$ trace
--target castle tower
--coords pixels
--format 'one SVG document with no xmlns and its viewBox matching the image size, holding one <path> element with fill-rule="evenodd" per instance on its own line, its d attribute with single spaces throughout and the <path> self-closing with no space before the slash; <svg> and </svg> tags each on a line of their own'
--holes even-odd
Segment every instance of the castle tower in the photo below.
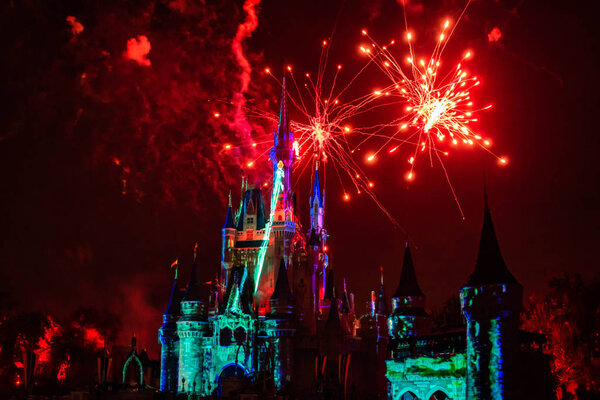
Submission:
<svg viewBox="0 0 600 400">
<path fill-rule="evenodd" d="M 160 390 L 164 392 L 177 392 L 178 370 L 178 366 L 179 338 L 177 334 L 177 326 L 176 322 L 180 315 L 180 297 L 178 283 L 178 272 L 176 266 L 175 274 L 168 306 L 163 316 L 163 324 L 159 330 L 159 342 L 161 345 L 161 361 Z"/>
<path fill-rule="evenodd" d="M 285 262 L 283 257 L 280 262 L 278 274 L 275 288 L 269 301 L 271 310 L 267 317 L 272 327 L 270 336 L 272 337 L 275 352 L 274 357 L 275 361 L 274 376 L 275 385 L 277 390 L 281 390 L 286 384 L 286 382 L 291 382 L 293 375 L 293 368 L 294 362 L 293 355 L 294 351 L 293 344 L 293 339 L 296 329 L 294 314 L 295 309 L 294 304 L 294 298 L 291 292 L 288 279 L 288 273 L 285 267 Z"/>
<path fill-rule="evenodd" d="M 283 79 L 279 122 L 274 134 L 274 146 L 271 151 L 271 158 L 273 165 L 273 192 L 277 191 L 277 171 L 281 165 L 283 176 L 281 184 L 281 191 L 276 200 L 272 233 L 272 246 L 270 250 L 271 263 L 265 272 L 270 277 L 271 287 L 265 290 L 268 295 L 265 300 L 271 295 L 273 289 L 272 278 L 280 259 L 284 258 L 289 271 L 293 271 L 292 243 L 296 230 L 296 224 L 294 220 L 294 195 L 292 189 L 292 171 L 295 157 L 294 152 L 294 138 L 290 128 L 286 98 L 285 75 Z"/>
<path fill-rule="evenodd" d="M 324 236 L 321 231 L 324 231 L 324 194 L 322 194 L 319 179 L 319 165 L 317 160 L 313 182 L 313 187 L 310 199 L 310 210 L 311 232 L 314 230 L 316 234 L 320 235 L 324 240 Z M 323 245 L 325 244 L 323 240 Z"/>
<path fill-rule="evenodd" d="M 219 279 L 220 282 L 227 282 L 228 276 L 228 272 L 232 267 L 234 259 L 235 237 L 236 231 L 235 218 L 233 213 L 231 197 L 231 191 L 229 194 L 229 200 L 225 223 L 222 229 L 222 256 L 221 271 Z"/>
<path fill-rule="evenodd" d="M 308 259 L 311 264 L 312 270 L 312 286 L 314 306 L 315 312 L 319 313 L 321 319 L 325 319 L 327 314 L 323 314 L 329 306 L 329 301 L 324 302 L 328 276 L 328 259 L 325 250 L 325 244 L 327 237 L 327 233 L 324 227 L 324 190 L 322 191 L 320 186 L 318 162 L 317 161 L 313 183 L 313 187 L 310 199 L 310 212 L 311 228 L 308 243 Z M 330 302 L 333 286 L 331 286 L 328 292 L 327 297 Z"/>
<path fill-rule="evenodd" d="M 425 309 L 425 296 L 419 286 L 416 275 L 410 248 L 407 241 L 406 244 L 400 280 L 397 288 L 392 298 L 392 313 L 388 320 L 389 333 L 392 338 L 399 339 L 404 339 L 421 335 L 423 334 L 427 327 L 428 315 Z"/>
<path fill-rule="evenodd" d="M 197 277 L 198 262 L 197 255 L 197 244 L 194 250 L 194 259 L 187 287 L 181 303 L 181 316 L 177 322 L 177 334 L 180 341 L 179 364 L 178 393 L 199 394 L 204 393 L 207 384 L 206 378 L 203 374 L 204 351 L 203 344 L 207 329 L 206 301 L 202 286 Z"/>
<path fill-rule="evenodd" d="M 484 210 L 483 223 L 476 265 L 467 283 L 460 291 L 461 306 L 467 322 L 467 400 L 495 400 L 519 398 L 518 379 L 520 346 L 519 341 L 519 316 L 522 306 L 522 287 L 508 269 L 501 254 L 487 201 L 487 195 L 484 191 Z"/>
</svg>

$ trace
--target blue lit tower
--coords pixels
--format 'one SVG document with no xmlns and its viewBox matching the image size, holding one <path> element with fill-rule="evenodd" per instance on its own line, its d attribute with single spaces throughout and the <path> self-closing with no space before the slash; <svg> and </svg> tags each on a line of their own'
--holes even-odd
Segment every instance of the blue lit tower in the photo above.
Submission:
<svg viewBox="0 0 600 400">
<path fill-rule="evenodd" d="M 194 259 L 188 284 L 185 293 L 181 302 L 181 316 L 177 323 L 177 332 L 180 342 L 180 347 L 178 389 L 178 393 L 199 394 L 203 393 L 206 383 L 203 374 L 204 351 L 203 344 L 207 329 L 207 312 L 206 301 L 201 284 L 197 278 L 198 261 L 197 260 L 197 244 L 194 250 Z"/>
<path fill-rule="evenodd" d="M 178 283 L 178 273 L 176 268 L 169 302 L 168 306 L 163 316 L 163 324 L 159 330 L 159 342 L 161 345 L 161 363 L 160 390 L 164 392 L 177 392 L 179 339 L 177 333 L 177 327 L 176 323 L 180 313 L 180 299 Z"/>
<path fill-rule="evenodd" d="M 392 313 L 388 319 L 389 335 L 395 339 L 405 339 L 423 334 L 428 320 L 428 315 L 424 308 L 425 306 L 425 296 L 419 286 L 410 249 L 407 242 L 406 244 L 400 280 L 396 290 L 392 298 Z"/>
<path fill-rule="evenodd" d="M 272 328 L 269 330 L 274 349 L 274 358 L 275 362 L 274 371 L 274 380 L 277 390 L 281 390 L 285 386 L 286 382 L 291 382 L 293 374 L 293 367 L 294 363 L 293 354 L 293 339 L 296 329 L 294 299 L 290 289 L 287 271 L 283 257 L 280 262 L 275 288 L 269 301 L 270 305 L 270 313 L 266 316 Z"/>
<path fill-rule="evenodd" d="M 313 183 L 313 187 L 310 199 L 310 216 L 311 226 L 308 244 L 308 248 L 309 262 L 312 268 L 312 285 L 314 312 L 319 308 L 325 296 L 327 265 L 327 257 L 325 251 L 325 244 L 327 237 L 327 233 L 324 227 L 324 190 L 321 191 L 319 176 L 319 166 L 317 161 Z"/>
<path fill-rule="evenodd" d="M 484 210 L 483 223 L 476 265 L 467 283 L 460 291 L 461 306 L 467 322 L 467 400 L 494 400 L 519 398 L 518 388 L 519 358 L 520 351 L 519 338 L 519 315 L 522 308 L 522 287 L 508 269 L 501 254 L 487 201 L 487 195 L 484 191 Z"/>
</svg>

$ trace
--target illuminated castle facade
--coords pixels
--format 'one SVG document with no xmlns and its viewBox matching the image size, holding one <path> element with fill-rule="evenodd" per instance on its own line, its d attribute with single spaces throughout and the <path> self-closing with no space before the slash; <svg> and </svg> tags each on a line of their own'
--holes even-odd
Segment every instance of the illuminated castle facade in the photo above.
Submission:
<svg viewBox="0 0 600 400">
<path fill-rule="evenodd" d="M 391 338 L 389 348 L 391 356 L 387 363 L 386 375 L 389 382 L 388 397 L 393 400 L 443 400 L 448 399 L 465 400 L 554 399 L 547 356 L 541 352 L 545 336 L 519 330 L 519 322 L 522 305 L 522 288 L 506 266 L 499 247 L 486 196 L 483 223 L 477 260 L 474 269 L 466 284 L 460 291 L 460 306 L 467 326 L 451 326 L 436 332 L 432 331 L 428 316 L 424 309 L 425 297 L 418 285 L 410 250 L 406 248 L 400 283 L 392 300 L 394 309 L 388 320 Z"/>
<path fill-rule="evenodd" d="M 305 229 L 296 215 L 296 199 L 292 187 L 292 172 L 295 160 L 294 141 L 288 120 L 284 81 L 279 122 L 274 134 L 274 145 L 271 152 L 273 167 L 273 183 L 269 194 L 270 202 L 266 206 L 262 190 L 243 181 L 241 205 L 235 211 L 230 200 L 222 233 L 222 260 L 218 279 L 209 283 L 197 281 L 198 268 L 213 268 L 201 264 L 202 257 L 194 251 L 194 261 L 185 290 L 181 290 L 177 277 L 173 285 L 170 299 L 159 333 L 161 348 L 161 391 L 200 396 L 218 395 L 223 396 L 245 390 L 257 393 L 292 393 L 303 398 L 313 398 L 317 393 L 342 398 L 359 391 L 381 398 L 385 396 L 386 387 L 384 375 L 387 333 L 384 303 L 375 297 L 358 333 L 359 319 L 355 316 L 354 297 L 345 290 L 336 292 L 333 271 L 329 266 L 326 243 L 328 236 L 325 227 L 325 193 L 320 184 L 318 165 L 315 171 L 310 199 L 310 227 Z M 366 362 L 376 362 L 378 369 L 362 371 Z M 370 379 L 366 384 L 361 374 L 367 374 Z M 383 311 L 376 309 L 379 301 Z M 353 363 L 361 367 L 350 368 Z"/>
<path fill-rule="evenodd" d="M 337 291 L 327 253 L 325 221 L 325 193 L 320 184 L 318 166 L 315 171 L 310 199 L 310 227 L 305 229 L 296 215 L 296 198 L 291 186 L 295 155 L 287 112 L 284 81 L 279 121 L 275 131 L 272 151 L 273 181 L 267 206 L 262 190 L 243 181 L 240 206 L 235 211 L 230 199 L 222 232 L 222 260 L 216 280 L 206 283 L 198 281 L 198 268 L 217 269 L 202 263 L 202 257 L 196 252 L 188 281 L 181 286 L 176 276 L 159 335 L 161 346 L 161 391 L 199 397 L 214 396 L 239 398 L 243 393 L 270 399 L 277 393 L 304 399 L 344 399 L 441 400 L 445 399 L 492 400 L 529 398 L 548 399 L 547 360 L 541 352 L 543 337 L 518 330 L 522 289 L 506 266 L 500 252 L 486 198 L 483 225 L 477 262 L 473 273 L 460 293 L 462 311 L 467 325 L 433 332 L 431 319 L 425 308 L 425 295 L 420 288 L 410 249 L 406 245 L 400 280 L 389 307 L 384 288 L 383 272 L 379 289 L 371 292 L 365 315 L 357 318 L 353 296 L 345 289 Z"/>
</svg>

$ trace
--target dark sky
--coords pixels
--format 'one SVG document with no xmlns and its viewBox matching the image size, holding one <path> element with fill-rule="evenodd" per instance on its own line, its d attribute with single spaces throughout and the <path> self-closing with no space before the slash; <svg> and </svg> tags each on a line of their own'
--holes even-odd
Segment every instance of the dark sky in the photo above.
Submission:
<svg viewBox="0 0 600 400">
<path fill-rule="evenodd" d="M 211 279 L 219 267 L 221 226 L 225 215 L 224 200 L 229 189 L 239 187 L 238 159 L 216 161 L 223 138 L 235 139 L 237 135 L 205 117 L 221 107 L 215 99 L 230 99 L 237 71 L 228 47 L 242 18 L 241 2 L 147 1 L 64 1 L 59 7 L 32 0 L 3 4 L 0 27 L 3 61 L 0 70 L 4 102 L 0 122 L 0 220 L 3 224 L 0 239 L 1 290 L 10 293 L 18 310 L 40 310 L 63 316 L 84 305 L 105 308 L 121 314 L 124 338 L 136 332 L 142 345 L 156 350 L 156 331 L 167 300 L 171 274 L 168 267 L 177 256 L 188 269 L 194 242 L 199 241 L 205 279 Z M 484 81 L 477 94 L 481 104 L 494 103 L 494 108 L 482 115 L 479 128 L 495 140 L 493 149 L 511 161 L 502 168 L 491 155 L 476 149 L 455 152 L 445 164 L 467 219 L 462 220 L 439 165 L 420 165 L 415 182 L 406 185 L 404 158 L 383 157 L 365 169 L 374 180 L 378 198 L 410 236 L 417 273 L 430 308 L 437 309 L 465 283 L 474 264 L 482 218 L 483 176 L 485 172 L 492 214 L 506 263 L 529 294 L 543 292 L 550 277 L 576 271 L 588 279 L 596 277 L 599 231 L 598 105 L 598 25 L 589 2 L 474 0 L 452 38 L 445 57 L 451 60 L 468 47 L 477 55 L 470 65 Z M 268 66 L 277 72 L 284 57 L 299 71 L 315 72 L 321 42 L 336 26 L 330 57 L 352 72 L 365 62 L 357 52 L 362 27 L 382 43 L 403 33 L 401 6 L 394 1 L 289 1 L 261 1 L 257 29 L 247 43 L 252 66 L 258 73 Z M 393 225 L 370 199 L 356 197 L 343 203 L 339 185 L 332 176 L 327 191 L 327 227 L 331 235 L 331 258 L 339 286 L 344 275 L 362 312 L 369 291 L 377 288 L 379 265 L 384 265 L 387 293 L 391 295 L 398 280 L 406 234 Z M 465 5 L 461 1 L 410 2 L 408 18 L 425 52 L 443 18 L 455 19 Z M 278 89 L 262 75 L 254 72 L 249 98 L 257 105 L 275 112 Z M 122 57 L 128 39 L 142 34 L 150 37 L 152 66 L 142 67 Z M 307 217 L 307 176 L 298 187 L 302 217 Z M 85 30 L 74 36 L 64 18 L 75 15 Z M 496 26 L 503 32 L 500 42 L 489 43 L 487 34 Z M 373 73 L 366 84 L 381 82 L 384 78 Z"/>
</svg>

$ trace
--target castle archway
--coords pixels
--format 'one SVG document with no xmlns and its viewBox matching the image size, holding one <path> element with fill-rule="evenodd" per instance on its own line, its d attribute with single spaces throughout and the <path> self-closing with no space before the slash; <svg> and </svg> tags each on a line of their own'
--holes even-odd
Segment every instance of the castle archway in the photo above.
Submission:
<svg viewBox="0 0 600 400">
<path fill-rule="evenodd" d="M 143 386 L 143 366 L 141 361 L 139 357 L 134 353 L 126 360 L 123 368 L 122 375 L 122 384 L 128 384 L 132 386 L 137 386 L 135 385 Z M 135 377 L 135 372 L 131 371 L 128 375 L 128 370 L 132 360 L 136 361 L 135 365 L 137 365 L 139 369 L 139 381 L 136 382 Z"/>
<path fill-rule="evenodd" d="M 429 397 L 427 398 L 430 400 L 448 400 L 451 398 L 442 390 L 436 390 L 435 392 L 431 393 Z"/>
<path fill-rule="evenodd" d="M 219 397 L 223 395 L 223 385 L 226 380 L 233 378 L 244 378 L 246 375 L 246 370 L 240 365 L 235 363 L 231 363 L 225 366 L 224 366 L 219 375 L 217 379 L 217 383 L 218 385 L 216 391 L 216 395 Z"/>
</svg>

